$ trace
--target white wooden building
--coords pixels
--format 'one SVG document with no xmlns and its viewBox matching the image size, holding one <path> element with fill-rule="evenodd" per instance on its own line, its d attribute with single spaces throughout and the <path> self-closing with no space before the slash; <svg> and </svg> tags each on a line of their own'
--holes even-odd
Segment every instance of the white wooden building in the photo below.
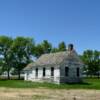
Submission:
<svg viewBox="0 0 100 100">
<path fill-rule="evenodd" d="M 64 51 L 65 52 L 61 52 L 46 54 L 42 55 L 41 57 L 34 62 L 29 64 L 25 69 L 24 68 L 25 74 L 24 79 L 28 81 L 41 82 L 50 82 L 59 84 L 60 83 L 71 83 L 78 82 L 82 81 L 82 76 L 83 64 L 78 55 L 74 49 L 72 44 L 71 43 L 68 47 L 68 50 Z"/>
</svg>

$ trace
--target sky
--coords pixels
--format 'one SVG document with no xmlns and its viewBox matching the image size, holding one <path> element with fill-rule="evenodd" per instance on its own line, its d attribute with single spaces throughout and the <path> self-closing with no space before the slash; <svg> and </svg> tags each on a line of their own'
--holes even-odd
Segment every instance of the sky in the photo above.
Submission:
<svg viewBox="0 0 100 100">
<path fill-rule="evenodd" d="M 63 41 L 68 45 L 69 43 L 73 43 L 77 52 L 81 54 L 84 50 L 89 49 L 95 50 L 100 50 L 100 0 L 0 0 L 0 35 L 6 35 L 14 38 L 18 36 L 33 37 L 36 43 L 39 43 L 43 41 L 43 40 L 47 40 L 53 44 L 53 46 L 57 47 L 58 43 L 62 41 Z"/>
</svg>

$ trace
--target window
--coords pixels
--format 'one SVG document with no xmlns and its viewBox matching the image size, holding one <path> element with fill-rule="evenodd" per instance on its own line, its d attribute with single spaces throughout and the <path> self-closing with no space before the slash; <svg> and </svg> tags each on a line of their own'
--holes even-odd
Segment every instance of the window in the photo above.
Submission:
<svg viewBox="0 0 100 100">
<path fill-rule="evenodd" d="M 68 76 L 69 70 L 69 68 L 67 67 L 65 67 L 65 76 Z"/>
<path fill-rule="evenodd" d="M 51 76 L 54 76 L 54 67 L 51 67 Z"/>
<path fill-rule="evenodd" d="M 36 68 L 36 75 L 34 76 L 38 77 L 38 68 Z"/>
<path fill-rule="evenodd" d="M 77 68 L 77 77 L 81 76 L 79 74 L 79 70 L 81 69 Z"/>
<path fill-rule="evenodd" d="M 27 71 L 27 80 L 29 76 L 29 71 Z"/>
<path fill-rule="evenodd" d="M 45 77 L 45 68 L 43 68 L 43 77 Z"/>
</svg>

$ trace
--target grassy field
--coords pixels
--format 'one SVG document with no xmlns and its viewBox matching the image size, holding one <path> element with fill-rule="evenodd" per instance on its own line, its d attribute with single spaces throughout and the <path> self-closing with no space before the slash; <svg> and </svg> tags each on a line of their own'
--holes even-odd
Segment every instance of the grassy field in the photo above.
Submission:
<svg viewBox="0 0 100 100">
<path fill-rule="evenodd" d="M 0 100 L 100 100 L 100 79 L 92 78 L 93 79 L 87 78 L 89 79 L 84 79 L 84 83 L 76 84 L 61 84 L 61 85 L 46 83 L 42 83 L 28 82 L 21 80 L 0 80 Z"/>
<path fill-rule="evenodd" d="M 40 88 L 44 87 L 42 88 L 55 89 L 99 89 L 100 91 L 100 79 L 92 78 L 88 78 L 83 80 L 85 81 L 83 83 L 73 84 L 62 84 L 60 85 L 48 83 L 41 83 L 31 82 L 20 80 L 0 80 L 0 87 L 4 87 L 15 88 Z"/>
</svg>

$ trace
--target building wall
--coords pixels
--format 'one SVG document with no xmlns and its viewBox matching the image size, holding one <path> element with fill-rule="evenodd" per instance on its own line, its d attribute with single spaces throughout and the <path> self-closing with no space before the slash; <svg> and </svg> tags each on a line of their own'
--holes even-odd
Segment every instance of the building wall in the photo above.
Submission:
<svg viewBox="0 0 100 100">
<path fill-rule="evenodd" d="M 44 67 L 46 68 L 45 73 L 45 77 L 43 77 L 43 67 L 38 67 L 38 77 L 35 76 L 36 72 L 35 71 L 36 68 L 34 68 L 30 71 L 26 71 L 25 74 L 25 80 L 27 80 L 39 82 L 50 82 L 59 83 L 60 81 L 60 77 L 59 79 L 60 75 L 60 71 L 58 66 L 56 67 L 54 67 L 54 72 L 54 76 L 51 76 L 51 67 L 53 67 L 53 66 L 49 67 Z"/>
<path fill-rule="evenodd" d="M 63 62 L 62 64 L 58 66 L 59 65 L 53 66 L 45 66 L 46 69 L 45 70 L 45 77 L 43 77 L 43 68 L 44 66 L 38 67 L 38 77 L 35 76 L 36 72 L 35 73 L 36 69 L 37 68 L 34 68 L 30 71 L 26 71 L 25 74 L 25 80 L 28 80 L 38 82 L 46 82 L 57 83 L 57 84 L 62 83 L 66 83 L 70 82 L 68 83 L 78 82 L 82 81 L 82 72 L 83 68 L 82 65 L 75 63 Z M 66 78 L 65 73 L 65 67 L 69 67 L 69 70 L 68 75 Z M 54 76 L 51 76 L 51 67 L 54 67 Z M 80 76 L 78 78 L 77 76 L 77 69 L 76 71 L 77 67 L 80 69 L 80 74 L 79 72 Z"/>
<path fill-rule="evenodd" d="M 73 83 L 78 82 L 82 81 L 82 69 L 83 71 L 82 67 L 83 69 L 82 65 L 81 65 L 74 63 L 68 64 L 70 63 L 65 63 L 61 64 L 60 70 L 61 68 L 60 73 L 60 77 L 61 75 L 60 82 L 61 83 L 72 83 L 75 82 Z M 65 76 L 65 67 L 68 67 L 69 68 L 68 75 L 69 76 Z M 79 78 L 77 75 L 77 68 L 79 68 Z"/>
</svg>

